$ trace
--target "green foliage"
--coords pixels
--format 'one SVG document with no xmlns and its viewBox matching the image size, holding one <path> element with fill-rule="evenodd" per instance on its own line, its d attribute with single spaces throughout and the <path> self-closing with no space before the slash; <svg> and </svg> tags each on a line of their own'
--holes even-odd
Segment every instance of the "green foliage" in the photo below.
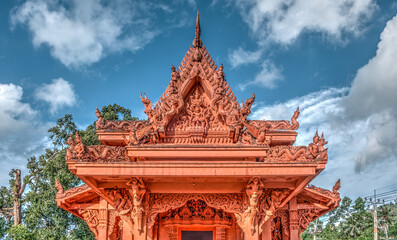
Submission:
<svg viewBox="0 0 397 240">
<path fill-rule="evenodd" d="M 339 207 L 326 215 L 327 221 L 324 222 L 321 233 L 317 233 L 317 239 L 338 240 L 368 240 L 373 239 L 373 219 L 372 210 L 366 210 L 365 202 L 362 198 L 358 198 L 353 202 L 349 197 L 343 198 Z M 378 209 L 378 227 L 379 239 L 385 239 L 385 227 L 388 228 L 388 237 L 392 239 L 396 239 L 397 227 L 397 219 L 393 218 L 393 210 L 397 211 L 397 205 L 391 205 L 389 206 L 383 206 Z M 313 239 L 313 235 L 307 230 L 302 237 L 305 239 Z"/>
<path fill-rule="evenodd" d="M 75 133 L 77 128 L 75 123 L 73 121 L 72 115 L 68 114 L 67 113 L 64 117 L 57 120 L 57 125 L 49 129 L 48 132 L 50 133 L 50 137 L 53 142 L 54 146 L 63 148 L 64 146 L 65 141 L 69 138 L 69 136 Z"/>
<path fill-rule="evenodd" d="M 35 233 L 30 232 L 27 227 L 21 224 L 18 224 L 20 225 L 10 227 L 10 228 L 7 232 L 9 238 L 15 240 L 35 240 L 37 239 L 34 234 Z"/>
<path fill-rule="evenodd" d="M 76 124 L 73 121 L 72 115 L 66 114 L 65 116 L 57 120 L 56 125 L 48 130 L 51 139 L 55 148 L 45 150 L 45 153 L 38 157 L 31 157 L 27 162 L 27 172 L 23 181 L 28 187 L 21 200 L 23 213 L 22 219 L 22 223 L 14 227 L 11 215 L 1 214 L 0 223 L 0 239 L 45 239 L 64 240 L 68 239 L 91 240 L 95 237 L 84 221 L 62 209 L 57 206 L 55 200 L 56 196 L 55 179 L 58 179 L 65 189 L 68 189 L 82 184 L 81 180 L 69 171 L 65 161 L 66 151 L 66 147 L 65 143 L 69 136 L 75 134 L 77 130 Z M 116 104 L 102 107 L 102 114 L 105 120 L 137 120 L 137 118 L 131 116 L 131 111 Z M 97 136 L 94 122 L 85 129 L 78 131 L 84 144 L 89 145 L 96 145 L 100 144 Z M 11 188 L 0 187 L 0 210 L 12 210 L 14 197 Z M 15 186 L 15 170 L 10 171 L 10 186 Z"/>
<path fill-rule="evenodd" d="M 105 120 L 117 121 L 120 120 L 127 121 L 134 120 L 138 120 L 138 118 L 134 117 L 131 116 L 131 110 L 120 106 L 116 104 L 111 105 L 103 106 L 101 110 L 102 116 L 104 119 Z M 122 118 L 119 117 L 123 116 L 122 117 Z"/>
</svg>

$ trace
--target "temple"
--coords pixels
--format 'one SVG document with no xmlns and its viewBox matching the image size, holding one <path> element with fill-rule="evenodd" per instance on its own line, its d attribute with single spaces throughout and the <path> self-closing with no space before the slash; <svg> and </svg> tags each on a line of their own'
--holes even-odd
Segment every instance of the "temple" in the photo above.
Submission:
<svg viewBox="0 0 397 240">
<path fill-rule="evenodd" d="M 297 240 L 310 222 L 337 207 L 340 201 L 339 180 L 331 191 L 308 185 L 324 169 L 328 159 L 325 139 L 316 132 L 309 146 L 293 146 L 297 136 L 299 108 L 294 112 L 290 121 L 253 120 L 249 118 L 255 95 L 240 104 L 226 80 L 222 65 L 217 66 L 202 42 L 198 13 L 194 40 L 178 68 L 171 66 L 171 79 L 165 91 L 154 106 L 145 93 L 141 97 L 148 120 L 128 121 L 105 121 L 97 108 L 96 132 L 102 145 L 85 146 L 78 135 L 69 138 L 66 159 L 69 169 L 86 184 L 67 190 L 56 180 L 57 195 L 56 199 L 58 206 L 84 220 L 98 240 L 211 240 L 257 240 L 261 239 L 286 240 Z"/>
</svg>

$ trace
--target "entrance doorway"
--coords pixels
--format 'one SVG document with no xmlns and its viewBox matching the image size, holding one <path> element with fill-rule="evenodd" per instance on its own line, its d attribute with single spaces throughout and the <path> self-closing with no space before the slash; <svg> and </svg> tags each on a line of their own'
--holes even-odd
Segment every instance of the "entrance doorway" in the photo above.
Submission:
<svg viewBox="0 0 397 240">
<path fill-rule="evenodd" d="M 181 240 L 213 240 L 213 231 L 181 231 Z"/>
</svg>

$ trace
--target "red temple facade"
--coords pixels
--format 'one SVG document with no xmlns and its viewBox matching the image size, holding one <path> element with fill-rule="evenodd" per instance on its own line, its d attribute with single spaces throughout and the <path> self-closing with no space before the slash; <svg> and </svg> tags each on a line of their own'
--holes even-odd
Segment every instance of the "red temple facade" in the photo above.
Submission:
<svg viewBox="0 0 397 240">
<path fill-rule="evenodd" d="M 209 240 L 248 240 L 271 239 L 277 240 L 298 239 L 310 222 L 338 206 L 340 182 L 336 183 L 332 191 L 308 185 L 325 167 L 328 159 L 325 138 L 316 134 L 309 146 L 293 146 L 297 135 L 299 108 L 293 113 L 291 121 L 248 120 L 255 95 L 240 104 L 226 81 L 222 65 L 217 67 L 201 40 L 199 18 L 197 14 L 195 37 L 180 66 L 176 69 L 172 66 L 171 81 L 155 106 L 145 95 L 141 96 L 148 119 L 135 121 L 105 121 L 97 108 L 96 128 L 101 145 L 85 146 L 78 135 L 69 138 L 66 160 L 70 170 L 86 184 L 66 191 L 57 180 L 57 205 L 84 220 L 98 239 L 149 240 L 190 240 L 194 239 Z"/>
</svg>

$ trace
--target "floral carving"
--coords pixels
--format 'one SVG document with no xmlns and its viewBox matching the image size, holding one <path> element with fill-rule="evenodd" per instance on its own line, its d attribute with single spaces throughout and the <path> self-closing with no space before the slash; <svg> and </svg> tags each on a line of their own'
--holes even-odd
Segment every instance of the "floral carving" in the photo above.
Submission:
<svg viewBox="0 0 397 240">
<path fill-rule="evenodd" d="M 248 206 L 246 202 L 243 193 L 239 194 L 150 194 L 150 206 L 147 219 L 147 225 L 149 229 L 153 227 L 156 218 L 159 213 L 163 213 L 173 209 L 179 208 L 183 206 L 190 200 L 201 200 L 205 202 L 210 207 L 232 213 L 237 213 L 241 214 L 245 211 Z"/>
<path fill-rule="evenodd" d="M 189 200 L 184 206 L 176 209 L 170 209 L 167 213 L 162 219 L 165 225 L 184 224 L 193 224 L 224 225 L 229 226 L 232 224 L 232 220 L 231 216 L 224 211 L 209 207 L 203 200 Z"/>
<path fill-rule="evenodd" d="M 59 199 L 71 196 L 79 193 L 83 191 L 85 191 L 91 189 L 88 185 L 85 184 L 80 186 L 76 187 L 66 190 L 63 189 L 63 187 L 57 179 L 55 185 L 55 186 L 58 191 L 57 194 L 57 199 Z"/>
<path fill-rule="evenodd" d="M 128 162 L 129 160 L 125 147 L 115 146 L 116 147 L 102 145 L 86 146 L 83 144 L 79 135 L 77 131 L 75 139 L 70 136 L 67 142 L 69 146 L 66 153 L 66 160 L 69 161 L 94 162 Z"/>
<path fill-rule="evenodd" d="M 299 236 L 306 230 L 310 223 L 311 222 L 316 218 L 321 215 L 320 212 L 320 210 L 318 209 L 312 208 L 314 209 L 302 209 L 298 211 L 299 223 L 299 231 L 298 236 Z"/>
<path fill-rule="evenodd" d="M 97 236 L 98 234 L 97 225 L 98 227 L 99 221 L 98 217 L 99 211 L 97 210 L 79 210 L 78 212 L 82 217 L 85 221 L 92 232 Z"/>
</svg>

